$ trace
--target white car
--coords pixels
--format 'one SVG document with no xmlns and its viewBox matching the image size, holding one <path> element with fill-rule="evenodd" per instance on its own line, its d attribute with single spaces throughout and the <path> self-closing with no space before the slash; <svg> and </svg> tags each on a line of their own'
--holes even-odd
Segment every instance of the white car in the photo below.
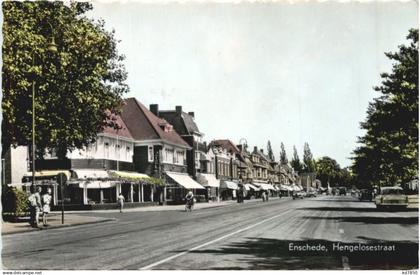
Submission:
<svg viewBox="0 0 420 275">
<path fill-rule="evenodd" d="M 407 208 L 408 204 L 408 196 L 404 194 L 403 190 L 401 187 L 395 186 L 393 187 L 382 187 L 380 193 L 380 194 L 375 197 L 375 201 L 376 207 L 379 209 L 390 208 Z"/>
</svg>

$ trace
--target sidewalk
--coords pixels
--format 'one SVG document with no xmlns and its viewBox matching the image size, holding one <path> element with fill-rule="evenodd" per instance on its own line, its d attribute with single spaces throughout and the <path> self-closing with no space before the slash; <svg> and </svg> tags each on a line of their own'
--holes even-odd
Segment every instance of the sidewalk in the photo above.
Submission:
<svg viewBox="0 0 420 275">
<path fill-rule="evenodd" d="M 30 232 L 44 230 L 51 230 L 51 229 L 97 223 L 110 221 L 114 221 L 117 219 L 81 215 L 79 214 L 94 213 L 114 213 L 119 212 L 119 209 L 112 209 L 110 210 L 100 210 L 78 211 L 66 211 L 64 224 L 61 223 L 61 213 L 58 211 L 51 212 L 48 219 L 49 226 L 45 227 L 41 226 L 41 229 L 32 228 L 27 221 L 18 222 L 14 223 L 10 222 L 2 222 L 2 235 Z M 183 205 L 166 205 L 162 206 L 152 206 L 124 209 L 123 213 L 134 212 L 149 212 L 172 211 L 183 211 L 186 207 Z M 221 207 L 231 205 L 238 204 L 236 200 L 231 200 L 227 201 L 202 203 L 196 203 L 194 206 L 194 210 Z M 245 200 L 243 204 L 261 202 L 261 199 L 255 199 L 251 200 Z M 278 200 L 278 197 L 270 197 L 269 201 Z M 282 198 L 283 201 L 288 198 Z"/>
<path fill-rule="evenodd" d="M 185 205 L 183 204 L 181 205 L 161 205 L 151 206 L 132 208 L 126 208 L 122 211 L 125 213 L 136 212 L 149 212 L 172 211 L 181 211 L 185 210 Z M 194 210 L 211 208 L 226 206 L 234 204 L 238 204 L 236 200 L 231 200 L 227 201 L 214 202 L 200 203 L 196 203 L 194 206 Z M 76 214 L 84 213 L 82 214 L 89 213 L 114 213 L 119 212 L 119 209 L 110 209 L 106 210 L 97 210 L 75 211 L 66 211 L 66 213 Z M 250 200 L 244 200 L 244 204 L 254 202 L 263 201 L 260 199 L 254 199 Z M 274 200 L 278 200 L 280 197 L 270 197 L 269 201 Z M 61 213 L 59 212 L 52 212 L 55 213 Z M 287 198 L 282 198 L 285 199 Z"/>
<path fill-rule="evenodd" d="M 42 220 L 39 225 L 41 229 L 33 228 L 30 226 L 28 221 L 14 222 L 2 222 L 2 235 L 6 235 L 11 234 L 28 232 L 44 230 L 49 230 L 57 228 L 67 227 L 81 225 L 98 223 L 116 220 L 112 218 L 107 218 L 87 216 L 78 215 L 66 213 L 65 214 L 64 224 L 61 223 L 61 214 L 57 213 L 51 213 L 48 218 L 48 227 L 42 227 Z"/>
</svg>

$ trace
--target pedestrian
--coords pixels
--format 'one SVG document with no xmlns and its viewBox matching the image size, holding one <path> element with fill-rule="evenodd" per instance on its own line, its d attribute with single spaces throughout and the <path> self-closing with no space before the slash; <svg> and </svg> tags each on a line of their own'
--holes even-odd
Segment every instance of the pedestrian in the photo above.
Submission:
<svg viewBox="0 0 420 275">
<path fill-rule="evenodd" d="M 28 198 L 30 206 L 30 223 L 32 227 L 37 228 L 38 228 L 39 214 L 40 216 L 41 208 L 42 208 L 40 192 L 42 191 L 42 188 L 39 186 L 35 188 L 37 189 L 31 188 L 32 193 Z"/>
<path fill-rule="evenodd" d="M 117 199 L 118 200 L 118 204 L 120 209 L 120 213 L 124 212 L 123 211 L 123 208 L 125 199 L 123 195 L 121 194 L 123 193 L 119 193 L 119 195 Z"/>
<path fill-rule="evenodd" d="M 48 215 L 50 211 L 50 206 L 52 197 L 51 194 L 52 191 L 51 188 L 48 188 L 47 191 L 47 193 L 42 196 L 42 200 L 43 204 L 42 208 L 43 212 L 43 224 L 44 226 L 48 226 L 48 220 L 47 222 Z"/>
</svg>

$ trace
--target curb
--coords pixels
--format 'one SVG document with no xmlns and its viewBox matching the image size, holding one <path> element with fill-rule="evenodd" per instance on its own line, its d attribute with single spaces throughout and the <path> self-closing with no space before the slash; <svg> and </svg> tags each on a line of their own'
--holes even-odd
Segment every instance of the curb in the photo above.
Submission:
<svg viewBox="0 0 420 275">
<path fill-rule="evenodd" d="M 95 221 L 74 223 L 72 224 L 62 224 L 54 226 L 51 226 L 47 228 L 34 229 L 32 228 L 10 232 L 2 232 L 1 235 L 10 235 L 26 233 L 34 232 L 38 232 L 46 230 L 51 230 L 68 227 L 73 227 L 77 226 L 93 224 L 102 223 L 113 221 L 114 221 L 118 220 L 114 218 L 106 218 L 99 220 Z"/>
</svg>

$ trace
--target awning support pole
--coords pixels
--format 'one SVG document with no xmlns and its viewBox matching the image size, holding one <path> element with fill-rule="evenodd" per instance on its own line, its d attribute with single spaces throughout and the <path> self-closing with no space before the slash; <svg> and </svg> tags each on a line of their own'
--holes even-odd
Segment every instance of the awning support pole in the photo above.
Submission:
<svg viewBox="0 0 420 275">
<path fill-rule="evenodd" d="M 87 191 L 87 184 L 85 181 L 83 184 L 83 204 L 86 205 L 88 204 Z"/>
<path fill-rule="evenodd" d="M 133 183 L 130 183 L 130 200 L 133 204 L 134 200 L 134 196 Z"/>
<path fill-rule="evenodd" d="M 154 200 L 154 190 L 153 185 L 150 185 L 150 199 L 152 203 Z"/>
<path fill-rule="evenodd" d="M 140 183 L 140 197 L 141 195 L 140 199 L 142 200 L 140 200 L 143 204 L 144 200 L 144 184 L 142 183 Z"/>
<path fill-rule="evenodd" d="M 104 198 L 103 189 L 100 189 L 100 204 L 103 204 L 104 200 Z"/>
<path fill-rule="evenodd" d="M 57 206 L 58 202 L 58 185 L 56 184 L 54 184 L 53 193 L 53 198 L 54 196 L 53 200 L 54 206 Z"/>
</svg>

